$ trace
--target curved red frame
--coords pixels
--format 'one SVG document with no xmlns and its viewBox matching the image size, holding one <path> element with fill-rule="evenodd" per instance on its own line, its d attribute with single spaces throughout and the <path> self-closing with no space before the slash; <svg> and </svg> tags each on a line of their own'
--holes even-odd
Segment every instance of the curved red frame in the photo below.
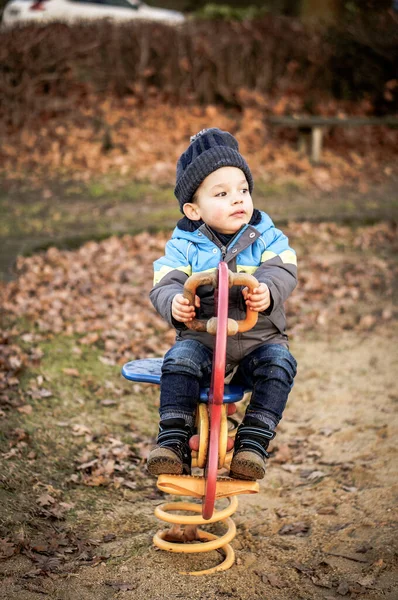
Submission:
<svg viewBox="0 0 398 600">
<path fill-rule="evenodd" d="M 207 520 L 213 516 L 216 494 L 220 429 L 222 408 L 224 392 L 225 369 L 227 337 L 229 287 L 228 272 L 228 265 L 224 262 L 220 262 L 218 268 L 217 309 L 217 328 L 214 347 L 212 371 L 212 377 L 209 395 L 209 401 L 208 405 L 210 426 L 210 433 L 208 454 L 205 472 L 205 493 L 202 505 L 202 517 Z"/>
</svg>

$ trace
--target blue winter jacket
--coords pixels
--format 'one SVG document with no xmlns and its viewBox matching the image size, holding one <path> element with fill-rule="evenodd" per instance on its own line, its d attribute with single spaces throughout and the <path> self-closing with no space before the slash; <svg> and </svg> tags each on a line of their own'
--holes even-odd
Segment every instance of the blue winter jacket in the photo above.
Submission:
<svg viewBox="0 0 398 600">
<path fill-rule="evenodd" d="M 255 210 L 250 223 L 242 227 L 229 242 L 227 246 L 223 245 L 212 230 L 202 222 L 193 222 L 186 218 L 181 219 L 166 246 L 165 255 L 154 262 L 154 286 L 149 295 L 155 308 L 176 330 L 176 342 L 185 339 L 197 339 L 212 349 L 214 344 L 214 337 L 205 332 L 195 332 L 173 319 L 171 312 L 172 301 L 175 295 L 182 292 L 184 283 L 192 273 L 215 270 L 221 260 L 226 260 L 231 271 L 250 273 L 269 287 L 271 295 L 271 305 L 268 310 L 260 314 L 256 326 L 251 330 L 228 338 L 227 349 L 227 366 L 238 364 L 247 353 L 265 343 L 278 343 L 287 346 L 287 341 L 284 302 L 296 286 L 297 280 L 297 266 L 296 255 L 288 243 L 288 238 L 274 224 L 266 213 Z M 207 319 L 214 315 L 214 289 L 209 286 L 200 286 L 197 291 L 201 304 L 196 316 L 200 319 Z M 246 308 L 241 287 L 234 287 L 230 289 L 229 304 L 229 316 L 237 320 L 245 318 Z"/>
</svg>

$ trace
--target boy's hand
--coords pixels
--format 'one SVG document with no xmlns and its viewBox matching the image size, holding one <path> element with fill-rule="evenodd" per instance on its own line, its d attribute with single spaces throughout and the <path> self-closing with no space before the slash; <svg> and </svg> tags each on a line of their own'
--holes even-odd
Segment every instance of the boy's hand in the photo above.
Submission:
<svg viewBox="0 0 398 600">
<path fill-rule="evenodd" d="M 188 299 L 184 298 L 183 294 L 178 294 L 173 298 L 172 305 L 172 316 L 176 321 L 185 323 L 191 321 L 195 318 L 195 308 L 190 305 Z M 200 298 L 195 295 L 195 306 L 198 307 L 200 306 Z"/>
<path fill-rule="evenodd" d="M 246 286 L 242 291 L 245 301 L 248 307 L 252 310 L 257 312 L 261 312 L 265 311 L 269 307 L 271 303 L 271 299 L 270 292 L 268 286 L 264 283 L 260 283 L 258 287 L 254 289 L 252 293 L 249 293 L 249 290 Z"/>
</svg>

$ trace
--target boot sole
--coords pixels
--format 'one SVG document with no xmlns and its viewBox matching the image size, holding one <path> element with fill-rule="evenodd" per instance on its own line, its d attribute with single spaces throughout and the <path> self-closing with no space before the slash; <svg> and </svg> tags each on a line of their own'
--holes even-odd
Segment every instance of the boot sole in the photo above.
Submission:
<svg viewBox="0 0 398 600">
<path fill-rule="evenodd" d="M 234 456 L 230 468 L 230 476 L 235 479 L 250 480 L 254 480 L 263 479 L 265 475 L 265 466 L 264 459 L 252 452 L 248 451 L 241 451 Z"/>
<path fill-rule="evenodd" d="M 147 468 L 150 474 L 156 476 L 163 474 L 181 475 L 183 472 L 183 466 L 174 452 L 166 448 L 158 448 L 153 450 L 148 459 Z"/>
</svg>

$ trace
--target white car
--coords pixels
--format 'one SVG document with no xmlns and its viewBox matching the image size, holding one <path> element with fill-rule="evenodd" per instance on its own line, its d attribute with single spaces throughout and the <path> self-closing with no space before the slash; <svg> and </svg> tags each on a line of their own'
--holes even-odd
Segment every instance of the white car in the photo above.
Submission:
<svg viewBox="0 0 398 600">
<path fill-rule="evenodd" d="M 152 7 L 138 0 L 10 0 L 4 8 L 2 20 L 2 26 L 6 28 L 14 26 L 35 23 L 44 24 L 50 22 L 74 23 L 84 21 L 93 21 L 104 19 L 120 22 L 137 19 L 164 22 L 175 25 L 184 22 L 184 15 L 176 11 Z"/>
</svg>

